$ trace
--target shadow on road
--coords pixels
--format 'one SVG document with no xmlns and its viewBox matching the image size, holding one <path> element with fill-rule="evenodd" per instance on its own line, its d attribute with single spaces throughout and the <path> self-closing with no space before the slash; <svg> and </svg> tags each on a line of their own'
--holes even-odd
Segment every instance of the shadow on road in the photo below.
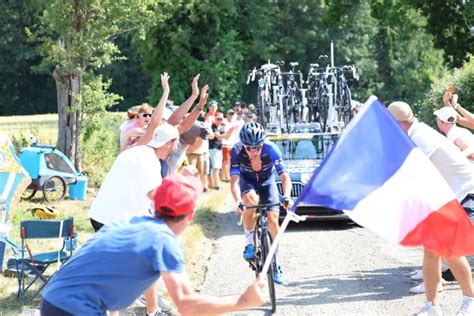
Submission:
<svg viewBox="0 0 474 316">
<path fill-rule="evenodd" d="M 351 274 L 331 275 L 325 275 L 315 278 L 310 278 L 292 282 L 286 285 L 287 289 L 294 288 L 294 294 L 290 294 L 285 297 L 277 300 L 279 305 L 312 305 L 362 301 L 394 300 L 411 295 L 407 290 L 414 284 L 408 277 L 409 272 L 412 271 L 412 266 L 407 267 L 402 267 L 383 269 L 378 269 L 370 271 L 355 271 Z"/>
</svg>

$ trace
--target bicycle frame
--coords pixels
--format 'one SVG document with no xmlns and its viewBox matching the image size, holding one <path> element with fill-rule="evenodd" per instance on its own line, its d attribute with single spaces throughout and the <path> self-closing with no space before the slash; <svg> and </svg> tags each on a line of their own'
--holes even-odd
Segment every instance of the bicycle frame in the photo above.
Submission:
<svg viewBox="0 0 474 316">
<path fill-rule="evenodd" d="M 249 261 L 251 268 L 255 270 L 256 278 L 261 273 L 267 256 L 270 250 L 272 239 L 268 229 L 267 212 L 268 209 L 275 206 L 281 206 L 281 203 L 277 203 L 271 204 L 249 206 L 245 208 L 256 208 L 257 218 L 256 225 L 254 231 L 254 237 L 255 261 Z M 277 266 L 276 259 L 274 255 L 267 273 L 267 279 L 272 307 L 272 313 L 276 312 L 276 300 L 274 276 Z"/>
</svg>

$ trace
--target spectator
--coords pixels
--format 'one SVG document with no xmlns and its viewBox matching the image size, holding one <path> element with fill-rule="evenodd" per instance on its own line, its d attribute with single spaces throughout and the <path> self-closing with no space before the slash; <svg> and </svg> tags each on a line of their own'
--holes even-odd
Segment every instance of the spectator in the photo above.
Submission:
<svg viewBox="0 0 474 316">
<path fill-rule="evenodd" d="M 252 122 L 256 122 L 257 120 L 257 115 L 255 113 L 251 112 L 249 112 L 246 117 L 245 122 L 246 123 Z"/>
<path fill-rule="evenodd" d="M 457 123 L 461 125 L 470 129 L 474 129 L 474 115 L 469 111 L 461 106 L 458 102 L 458 95 L 454 93 L 455 89 L 451 87 L 447 89 L 443 96 L 443 102 L 445 106 L 452 107 L 458 112 Z"/>
<path fill-rule="evenodd" d="M 186 158 L 186 153 L 188 146 L 194 144 L 199 137 L 207 139 L 208 132 L 207 128 L 203 127 L 200 123 L 196 121 L 200 114 L 207 101 L 208 97 L 207 90 L 208 92 L 208 87 L 206 84 L 201 90 L 200 99 L 198 104 L 195 108 L 190 114 L 185 117 L 184 121 L 179 125 L 189 124 L 185 122 L 193 122 L 190 128 L 182 133 L 179 140 L 178 147 L 176 151 L 170 158 L 168 162 L 169 164 L 169 174 L 175 173 L 181 167 L 183 163 Z M 174 114 L 178 111 L 182 110 L 183 104 L 180 108 L 173 113 Z"/>
<path fill-rule="evenodd" d="M 209 142 L 205 134 L 204 137 L 197 137 L 194 143 L 189 145 L 186 152 L 189 164 L 197 169 L 199 177 L 203 186 L 205 192 L 207 191 L 206 187 L 207 183 L 208 165 L 208 160 Z M 204 121 L 204 117 L 200 116 L 196 124 L 200 127 L 205 129 Z"/>
<path fill-rule="evenodd" d="M 127 120 L 123 122 L 119 128 L 120 136 L 121 136 L 123 129 L 135 119 L 138 115 L 138 110 L 139 106 L 133 106 L 127 110 Z"/>
<path fill-rule="evenodd" d="M 205 122 L 210 126 L 214 123 L 216 114 L 218 109 L 218 102 L 215 100 L 211 100 L 208 105 L 208 111 L 206 115 L 205 116 Z"/>
<path fill-rule="evenodd" d="M 256 114 L 256 108 L 254 104 L 252 103 L 248 105 L 248 108 L 249 112 Z"/>
<path fill-rule="evenodd" d="M 179 175 L 173 175 L 163 181 L 154 194 L 155 205 L 153 211 L 153 217 L 144 216 L 116 222 L 106 226 L 92 238 L 90 238 L 56 274 L 47 285 L 41 303 L 41 315 L 106 315 L 108 309 L 111 315 L 119 315 L 116 311 L 126 308 L 146 289 L 150 287 L 161 276 L 180 314 L 221 314 L 258 306 L 263 303 L 265 284 L 263 280 L 257 279 L 238 297 L 215 298 L 198 294 L 194 290 L 185 271 L 184 255 L 177 237 L 190 225 L 193 219 L 198 199 L 203 189 L 199 181 L 193 177 L 186 177 Z"/>
<path fill-rule="evenodd" d="M 453 191 L 460 202 L 466 209 L 473 198 L 471 194 L 474 190 L 474 167 L 448 139 L 427 125 L 418 121 L 414 116 L 411 108 L 407 103 L 398 101 L 390 104 L 388 110 L 399 123 L 401 127 L 408 135 L 422 152 L 428 157 L 444 178 Z M 441 282 L 441 258 L 435 253 L 425 248 L 423 262 L 423 276 L 427 301 L 424 307 L 415 315 L 442 315 L 441 309 L 438 304 L 437 292 Z M 464 256 L 456 258 L 444 258 L 460 286 L 464 296 L 462 305 L 459 311 L 459 315 L 472 315 L 474 311 L 474 294 L 471 271 L 468 261 Z"/>
<path fill-rule="evenodd" d="M 229 137 L 231 133 L 236 129 L 231 127 L 229 130 L 225 131 L 222 123 L 224 119 L 223 115 L 220 111 L 215 114 L 215 119 L 211 127 L 212 132 L 209 136 L 209 152 L 211 171 L 211 175 L 209 179 L 209 187 L 216 190 L 220 189 L 219 173 L 222 166 L 223 159 L 222 154 L 222 140 Z"/>
<path fill-rule="evenodd" d="M 230 153 L 234 144 L 236 143 L 235 138 L 236 140 L 236 133 L 238 139 L 238 135 L 236 132 L 237 127 L 236 124 L 235 113 L 232 109 L 227 111 L 226 119 L 224 120 L 225 124 L 225 130 L 229 132 L 228 138 L 222 138 L 222 152 L 223 158 L 221 174 L 221 178 L 223 182 L 230 182 L 230 173 L 229 175 L 230 167 Z M 228 130 L 232 129 L 232 131 Z"/>
<path fill-rule="evenodd" d="M 240 101 L 236 101 L 234 104 L 233 108 L 231 109 L 233 109 L 235 113 L 240 113 L 238 112 L 242 111 L 242 105 Z"/>
<path fill-rule="evenodd" d="M 139 106 L 137 116 L 126 124 L 121 131 L 120 142 L 120 147 L 121 151 L 129 148 L 135 145 L 140 137 L 143 136 L 146 129 L 151 120 L 153 109 L 149 104 L 145 103 Z"/>
<path fill-rule="evenodd" d="M 456 112 L 453 108 L 449 107 L 444 107 L 440 109 L 435 111 L 434 113 L 436 116 L 437 125 L 440 131 L 460 149 L 471 162 L 473 162 L 474 156 L 474 137 L 470 131 L 464 128 L 456 127 L 456 121 L 458 116 Z"/>
<path fill-rule="evenodd" d="M 351 100 L 351 108 L 353 116 L 354 116 L 362 109 L 363 103 L 360 102 L 355 100 Z"/>
</svg>

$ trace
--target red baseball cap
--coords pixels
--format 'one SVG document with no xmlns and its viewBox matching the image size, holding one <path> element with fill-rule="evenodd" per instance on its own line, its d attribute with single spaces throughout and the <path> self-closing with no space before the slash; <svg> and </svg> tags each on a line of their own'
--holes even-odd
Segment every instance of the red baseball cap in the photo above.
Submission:
<svg viewBox="0 0 474 316">
<path fill-rule="evenodd" d="M 201 182 L 196 176 L 184 176 L 179 174 L 175 174 L 163 179 L 162 184 L 156 189 L 154 197 L 155 210 L 158 214 L 175 217 L 192 213 L 196 208 L 198 197 L 203 191 L 203 187 Z"/>
</svg>

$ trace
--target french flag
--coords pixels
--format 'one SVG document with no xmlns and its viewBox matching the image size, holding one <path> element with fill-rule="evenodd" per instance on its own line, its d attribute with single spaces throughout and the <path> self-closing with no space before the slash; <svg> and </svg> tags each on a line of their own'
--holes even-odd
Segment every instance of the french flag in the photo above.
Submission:
<svg viewBox="0 0 474 316">
<path fill-rule="evenodd" d="M 326 157 L 298 198 L 293 209 L 302 202 L 344 210 L 351 219 L 360 225 L 370 229 L 385 239 L 406 246 L 423 246 L 445 258 L 453 258 L 474 253 L 474 229 L 464 210 L 451 189 L 432 163 L 411 140 L 376 97 L 370 97 L 364 107 L 351 122 Z"/>
</svg>

